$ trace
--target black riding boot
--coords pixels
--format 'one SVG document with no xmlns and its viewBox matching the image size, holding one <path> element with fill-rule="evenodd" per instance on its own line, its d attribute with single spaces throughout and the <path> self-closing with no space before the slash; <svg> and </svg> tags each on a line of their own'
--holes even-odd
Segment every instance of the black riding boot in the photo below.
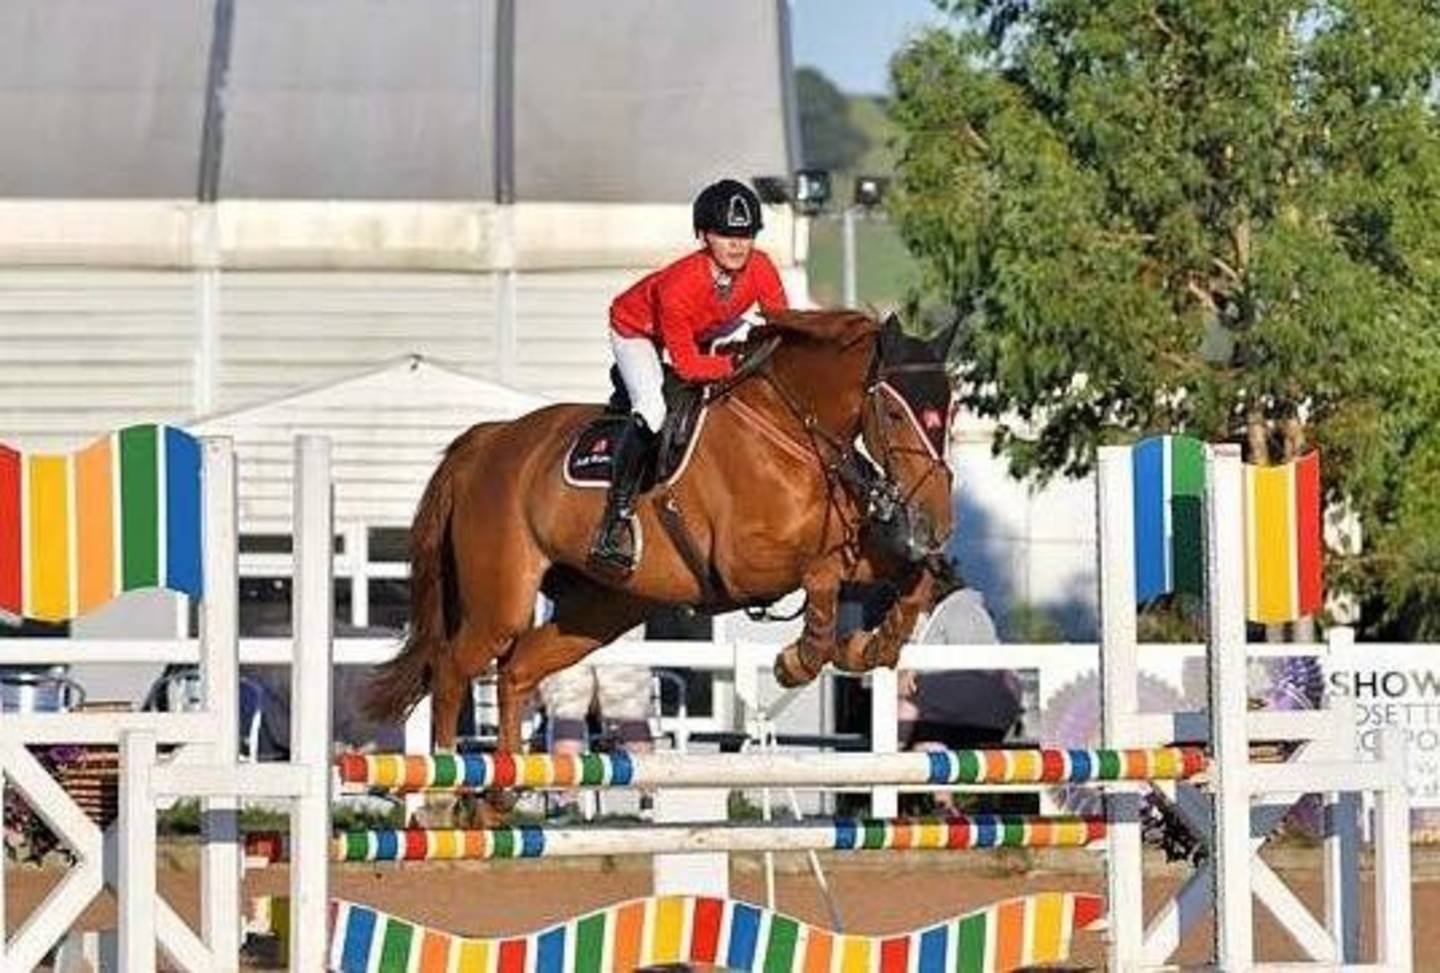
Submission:
<svg viewBox="0 0 1440 973">
<path fill-rule="evenodd" d="M 632 415 L 616 445 L 612 465 L 612 476 L 603 519 L 592 546 L 591 560 L 603 566 L 627 574 L 634 570 L 637 553 L 636 532 L 632 522 L 634 501 L 655 436 L 639 415 Z"/>
</svg>

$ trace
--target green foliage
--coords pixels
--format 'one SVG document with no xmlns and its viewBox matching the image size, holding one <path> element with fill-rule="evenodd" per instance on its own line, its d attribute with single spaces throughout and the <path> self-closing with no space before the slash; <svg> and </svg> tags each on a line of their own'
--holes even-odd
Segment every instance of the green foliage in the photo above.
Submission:
<svg viewBox="0 0 1440 973">
<path fill-rule="evenodd" d="M 1440 631 L 1440 343 L 1434 313 L 1440 290 L 1440 135 L 1435 100 L 1440 59 L 1440 4 L 1405 0 L 948 0 L 960 28 L 927 32 L 897 57 L 893 68 L 900 157 L 891 211 L 909 248 L 922 260 L 928 293 L 954 305 L 968 324 L 959 352 L 969 371 L 964 406 L 1000 421 L 997 443 L 1018 475 L 1083 474 L 1099 445 L 1162 430 L 1243 442 L 1258 461 L 1283 460 L 1312 445 L 1321 448 L 1328 497 L 1346 501 L 1362 528 L 1365 551 L 1339 565 L 1343 579 L 1396 634 Z"/>
<path fill-rule="evenodd" d="M 1058 643 L 1066 640 L 1064 630 L 1058 621 L 1045 609 L 1026 603 L 1021 603 L 1014 606 L 1009 612 L 1006 621 L 1007 641 L 1031 644 Z"/>
<path fill-rule="evenodd" d="M 864 135 L 867 141 L 867 149 L 855 162 L 854 174 L 885 175 L 893 173 L 896 161 L 895 140 L 898 133 L 896 126 L 889 113 L 889 99 L 868 94 L 848 96 L 850 120 Z"/>
<path fill-rule="evenodd" d="M 177 802 L 169 808 L 157 813 L 157 829 L 160 834 L 168 836 L 197 835 L 201 832 L 201 817 L 199 801 L 194 799 L 184 799 Z"/>
<path fill-rule="evenodd" d="M 814 68 L 802 67 L 797 70 L 795 77 L 803 158 L 805 165 L 835 171 L 850 170 L 870 146 L 870 139 L 853 121 L 850 114 L 850 100 L 821 73 Z"/>
<path fill-rule="evenodd" d="M 373 806 L 360 806 L 352 804 L 339 805 L 332 808 L 332 829 L 341 832 L 363 830 L 401 828 L 405 826 L 406 814 L 404 805 L 398 802 L 384 809 Z"/>
<path fill-rule="evenodd" d="M 1172 644 L 1186 642 L 1203 642 L 1205 637 L 1204 606 L 1202 600 L 1191 595 L 1176 594 L 1144 608 L 1137 616 L 1137 634 L 1140 642 Z"/>
<path fill-rule="evenodd" d="M 283 805 L 249 805 L 242 807 L 239 817 L 241 832 L 262 831 L 288 831 L 290 823 L 290 813 L 288 808 Z"/>
</svg>

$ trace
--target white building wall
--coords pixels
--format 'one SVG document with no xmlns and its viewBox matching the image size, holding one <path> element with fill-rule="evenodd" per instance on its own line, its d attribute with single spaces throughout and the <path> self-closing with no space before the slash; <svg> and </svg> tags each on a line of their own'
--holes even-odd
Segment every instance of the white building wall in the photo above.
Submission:
<svg viewBox="0 0 1440 973">
<path fill-rule="evenodd" d="M 190 414 L 200 336 L 195 324 L 194 274 L 182 271 L 73 270 L 37 269 L 0 269 L 0 440 L 28 450 L 67 451 L 119 426 L 141 421 L 170 420 Z"/>
<path fill-rule="evenodd" d="M 559 401 L 596 400 L 608 397 L 610 389 L 608 374 L 612 357 L 609 342 L 609 307 L 612 299 L 645 274 L 646 269 L 521 274 L 517 276 L 516 311 L 519 324 L 516 336 L 516 365 L 512 384 L 521 389 L 537 391 Z"/>
<path fill-rule="evenodd" d="M 1005 460 L 991 455 L 989 443 L 971 440 L 955 445 L 950 456 L 955 475 L 957 523 L 950 547 L 968 584 L 983 591 L 1004 637 L 1015 637 L 1010 618 L 1017 608 L 1029 607 L 1058 623 L 1069 640 L 1094 640 L 1097 630 L 1097 580 L 1094 479 L 1057 480 L 1037 490 L 1010 478 Z"/>
<path fill-rule="evenodd" d="M 314 385 L 341 380 L 397 356 L 415 354 L 483 378 L 497 378 L 493 274 L 373 272 L 223 272 L 220 278 L 217 408 L 228 411 Z"/>
</svg>

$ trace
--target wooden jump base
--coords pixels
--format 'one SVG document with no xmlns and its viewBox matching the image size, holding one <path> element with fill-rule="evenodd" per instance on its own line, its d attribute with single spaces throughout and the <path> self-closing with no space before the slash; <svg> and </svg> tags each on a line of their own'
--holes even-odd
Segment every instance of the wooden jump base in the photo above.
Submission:
<svg viewBox="0 0 1440 973">
<path fill-rule="evenodd" d="M 492 754 L 478 755 L 344 755 L 337 761 L 343 786 L 399 792 L 432 791 L 472 791 L 490 788 L 847 786 L 1089 783 L 1100 781 L 1162 781 L 1191 779 L 1207 767 L 1204 752 L 1197 748 L 1160 747 L 1122 750 L 1064 749 L 1008 749 L 886 754 L 832 754 L 818 760 L 814 755 L 788 753 L 722 754 L 593 754 L 574 756 Z"/>
<path fill-rule="evenodd" d="M 801 973 L 812 970 L 864 970 L 884 973 L 986 973 L 1068 960 L 1074 932 L 1093 929 L 1104 913 L 1100 896 L 1071 893 L 1048 893 L 1008 900 L 922 929 L 890 936 L 858 936 L 831 932 L 782 914 L 737 901 L 697 896 L 667 896 L 632 900 L 525 935 L 509 938 L 468 939 L 413 924 L 365 906 L 342 901 L 332 903 L 332 937 L 328 968 L 343 973 L 563 973 L 608 973 L 661 965 L 698 964 L 771 973 Z"/>
<path fill-rule="evenodd" d="M 650 825 L 630 827 L 553 828 L 525 826 L 472 830 L 417 829 L 353 831 L 336 837 L 330 846 L 333 861 L 394 861 L 520 859 L 697 852 L 949 850 L 1036 847 L 1082 847 L 1105 838 L 1105 822 L 1098 818 L 1066 817 L 1049 818 L 1014 815 L 978 815 L 941 820 L 828 819 L 824 821 L 741 825 Z"/>
</svg>

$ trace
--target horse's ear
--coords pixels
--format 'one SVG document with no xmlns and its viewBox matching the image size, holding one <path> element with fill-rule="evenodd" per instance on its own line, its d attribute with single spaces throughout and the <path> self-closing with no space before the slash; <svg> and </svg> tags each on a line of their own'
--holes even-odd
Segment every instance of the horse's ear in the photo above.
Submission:
<svg viewBox="0 0 1440 973">
<path fill-rule="evenodd" d="M 944 329 L 929 341 L 929 347 L 935 359 L 943 362 L 947 360 L 955 339 L 958 334 L 961 322 L 958 318 L 950 326 Z"/>
<path fill-rule="evenodd" d="M 903 339 L 904 333 L 897 314 L 891 313 L 881 322 L 879 333 L 879 342 L 881 360 L 889 361 L 895 358 Z"/>
</svg>

